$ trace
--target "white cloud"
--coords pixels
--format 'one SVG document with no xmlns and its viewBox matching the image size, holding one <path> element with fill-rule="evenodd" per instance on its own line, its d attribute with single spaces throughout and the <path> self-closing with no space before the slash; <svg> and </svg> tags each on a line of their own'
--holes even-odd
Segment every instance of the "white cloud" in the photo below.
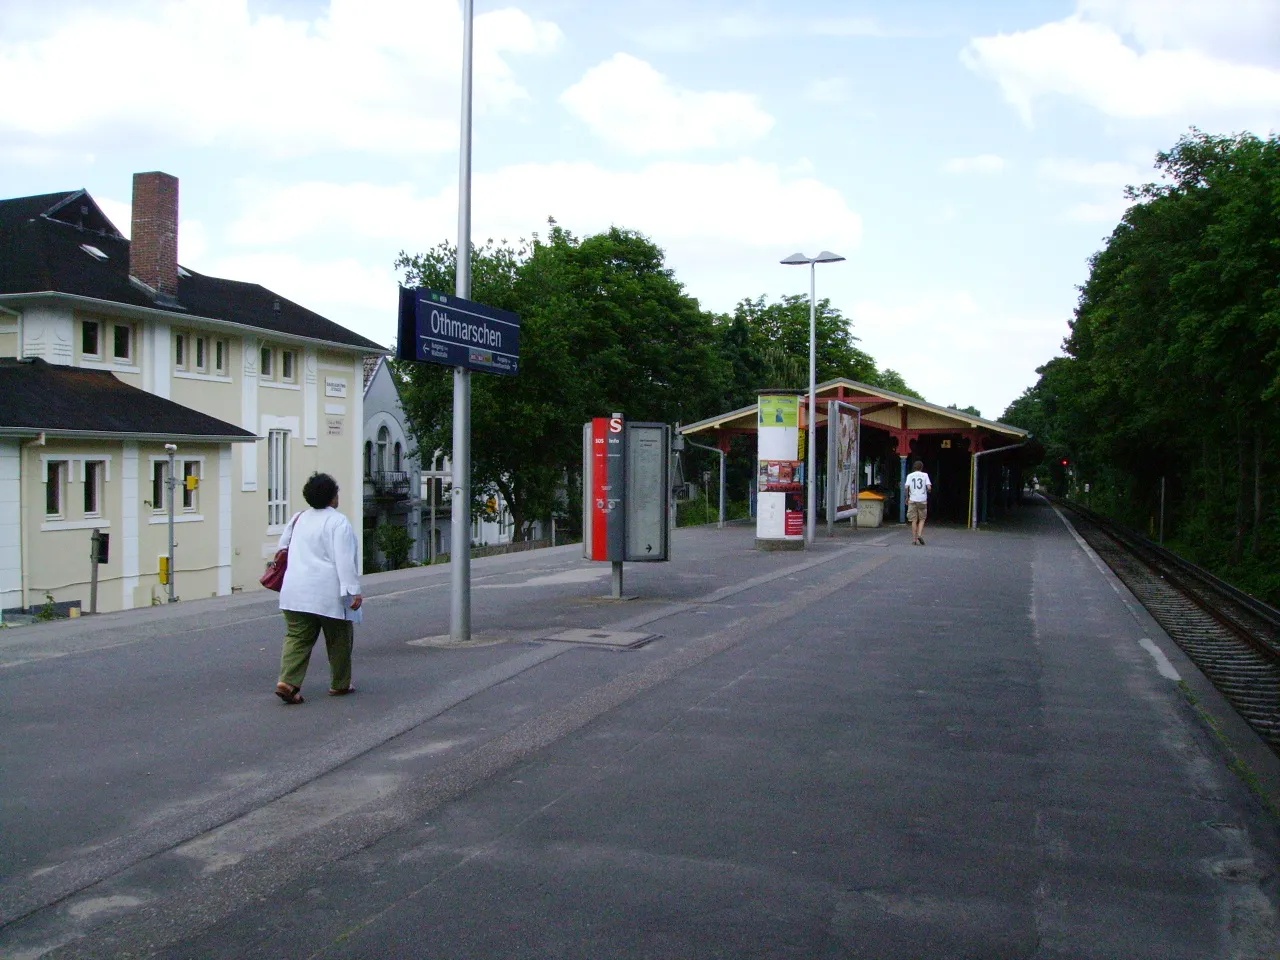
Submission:
<svg viewBox="0 0 1280 960">
<path fill-rule="evenodd" d="M 49 171 L 59 168 L 86 168 L 92 166 L 96 159 L 95 154 L 86 150 L 67 149 L 31 144 L 0 146 L 0 163 Z"/>
<path fill-rule="evenodd" d="M 747 12 L 726 16 L 693 16 L 680 19 L 665 18 L 659 25 L 639 31 L 636 35 L 637 42 L 650 49 L 688 51 L 719 45 L 721 41 L 751 41 L 811 36 L 843 38 L 867 36 L 872 37 L 886 36 L 887 32 L 872 18 L 851 16 L 839 17 L 770 17 Z"/>
<path fill-rule="evenodd" d="M 1260 63 L 1280 64 L 1280 5 L 1271 0 L 1100 0 L 1079 0 L 1079 12 L 1088 18 L 1108 25 L 1146 49 L 1194 48 L 1224 59 Z"/>
<path fill-rule="evenodd" d="M 829 248 L 850 256 L 861 243 L 862 221 L 838 190 L 809 176 L 795 176 L 774 165 L 745 159 L 725 164 L 656 163 L 634 172 L 609 171 L 589 162 L 518 165 L 476 175 L 473 182 L 473 240 L 517 240 L 546 232 L 546 218 L 551 217 L 579 237 L 617 226 L 641 231 L 666 251 L 668 265 L 707 309 L 728 310 L 742 297 L 757 295 L 766 286 L 743 288 L 744 270 L 776 268 L 778 259 L 793 250 Z M 195 269 L 264 284 L 377 341 L 387 343 L 394 337 L 394 258 L 399 251 L 422 252 L 443 240 L 456 241 L 457 187 L 424 196 L 414 186 L 308 182 L 284 185 L 248 181 L 240 183 L 235 200 L 241 212 L 224 236 L 211 238 L 217 250 Z M 328 253 L 338 242 L 354 259 L 333 263 Z M 786 274 L 778 267 L 777 282 Z"/>
<path fill-rule="evenodd" d="M 210 248 L 208 230 L 203 222 L 195 219 L 180 218 L 178 231 L 179 241 L 178 257 L 183 265 L 198 269 L 197 265 L 206 255 Z M 94 198 L 103 212 L 125 238 L 131 237 L 131 204 L 104 197 L 98 196 Z"/>
<path fill-rule="evenodd" d="M 260 252 L 215 257 L 196 269 L 211 275 L 260 284 L 376 342 L 390 346 L 395 337 L 397 277 L 389 259 L 384 266 L 371 266 L 355 258 L 314 258 L 279 252 Z"/>
<path fill-rule="evenodd" d="M 1007 164 L 1003 157 L 992 154 L 982 154 L 977 156 L 967 157 L 960 157 L 949 159 L 944 165 L 944 172 L 955 174 L 966 174 L 970 173 L 985 174 L 995 174 L 1003 172 Z"/>
<path fill-rule="evenodd" d="M 615 146 L 635 154 L 675 153 L 687 150 L 737 146 L 757 140 L 771 129 L 775 120 L 758 106 L 755 96 L 737 92 L 697 92 L 678 88 L 647 62 L 621 52 L 609 60 L 588 70 L 581 80 L 562 94 L 560 101 L 598 136 Z"/>
<path fill-rule="evenodd" d="M 1048 158 L 1040 162 L 1038 169 L 1041 176 L 1047 179 L 1078 184 L 1111 187 L 1122 187 L 1154 180 L 1154 169 L 1149 174 L 1136 165 L 1116 162 L 1089 162 L 1076 159 Z"/>
<path fill-rule="evenodd" d="M 840 37 L 881 37 L 889 35 L 873 18 L 846 16 L 840 17 L 819 18 L 807 25 L 807 31 L 817 36 Z"/>
<path fill-rule="evenodd" d="M 976 406 L 987 419 L 999 419 L 1008 405 L 1037 380 L 1035 369 L 1060 351 L 1060 344 L 1069 331 L 1066 319 L 1005 315 L 984 306 L 968 290 L 925 292 L 896 302 L 859 301 L 848 311 L 861 347 L 874 357 L 880 367 L 900 371 L 910 386 L 924 394 L 931 403 Z"/>
<path fill-rule="evenodd" d="M 1095 202 L 1081 202 L 1070 205 L 1061 215 L 1065 221 L 1079 223 L 1092 223 L 1117 225 L 1133 202 L 1121 196 L 1110 200 Z"/>
<path fill-rule="evenodd" d="M 851 249 L 860 243 L 862 224 L 839 191 L 811 177 L 787 175 L 776 165 L 744 159 L 724 164 L 656 163 L 634 172 L 611 171 L 588 162 L 515 165 L 473 177 L 473 236 L 478 242 L 487 237 L 515 239 L 545 228 L 546 217 L 552 216 L 577 235 L 618 225 L 672 241 L 714 242 L 764 249 L 835 243 Z M 422 249 L 456 233 L 456 186 L 431 196 L 420 196 L 411 185 L 387 186 L 306 182 L 284 186 L 243 183 L 239 200 L 244 211 L 228 230 L 228 240 L 238 245 L 280 245 L 317 237 L 347 237 L 353 241 L 376 240 Z"/>
<path fill-rule="evenodd" d="M 971 69 L 995 78 L 1006 100 L 1030 123 L 1036 102 L 1056 96 L 1078 100 L 1111 117 L 1127 120 L 1168 120 L 1228 126 L 1241 123 L 1265 129 L 1275 126 L 1280 116 L 1280 70 L 1221 59 L 1192 45 L 1172 47 L 1154 46 L 1136 48 L 1127 44 L 1116 27 L 1079 13 L 1028 31 L 972 39 L 961 58 Z M 1145 29 L 1146 43 L 1155 44 L 1160 36 L 1154 29 Z M 1189 45 L 1196 38 L 1188 36 L 1181 39 Z"/>
<path fill-rule="evenodd" d="M 1068 222 L 1116 224 L 1132 202 L 1123 196 L 1124 187 L 1143 184 L 1157 179 L 1154 170 L 1148 171 L 1135 164 L 1112 162 L 1090 162 L 1069 158 L 1047 158 L 1040 162 L 1037 169 L 1041 178 L 1052 183 L 1084 188 L 1090 199 L 1072 203 L 1061 215 Z"/>
<path fill-rule="evenodd" d="M 827 104 L 834 104 L 847 102 L 851 95 L 851 86 L 848 78 L 836 77 L 815 80 L 810 83 L 803 93 L 803 98 L 811 102 Z"/>
<path fill-rule="evenodd" d="M 81 6 L 57 21 L 41 39 L 0 42 L 0 89 L 23 90 L 23 95 L 0 98 L 0 130 L 10 141 L 36 137 L 52 145 L 95 147 L 124 140 L 192 145 L 224 144 L 244 146 L 282 157 L 337 149 L 379 154 L 415 155 L 456 150 L 462 19 L 454 0 L 331 0 L 324 15 L 310 21 L 250 13 L 246 0 L 169 0 L 146 11 Z M 475 96 L 478 109 L 504 109 L 528 96 L 512 73 L 507 56 L 550 51 L 560 40 L 559 28 L 509 8 L 477 17 L 475 32 Z M 108 50 L 113 96 L 92 95 L 100 81 L 101 63 L 79 56 L 68 58 L 67 51 Z"/>
</svg>

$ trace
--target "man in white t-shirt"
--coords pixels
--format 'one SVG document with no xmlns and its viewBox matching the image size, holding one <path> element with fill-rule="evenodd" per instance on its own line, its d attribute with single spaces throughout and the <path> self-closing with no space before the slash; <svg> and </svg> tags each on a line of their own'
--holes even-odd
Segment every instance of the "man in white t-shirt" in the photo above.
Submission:
<svg viewBox="0 0 1280 960">
<path fill-rule="evenodd" d="M 907 496 L 907 519 L 912 525 L 913 545 L 925 545 L 922 535 L 926 519 L 928 495 L 931 490 L 931 482 L 928 474 L 924 472 L 922 461 L 916 460 L 913 464 L 913 472 L 907 475 L 904 486 Z"/>
</svg>

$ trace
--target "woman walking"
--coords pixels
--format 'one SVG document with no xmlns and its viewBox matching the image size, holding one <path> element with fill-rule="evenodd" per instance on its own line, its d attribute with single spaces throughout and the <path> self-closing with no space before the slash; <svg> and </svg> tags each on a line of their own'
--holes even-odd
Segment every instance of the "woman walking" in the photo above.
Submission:
<svg viewBox="0 0 1280 960">
<path fill-rule="evenodd" d="M 354 623 L 359 621 L 362 602 L 357 565 L 357 540 L 350 522 L 338 509 L 338 485 L 331 476 L 315 472 L 303 486 L 303 498 L 311 508 L 294 515 L 278 546 L 289 549 L 279 601 L 286 625 L 279 680 L 274 693 L 286 704 L 303 704 L 301 689 L 313 648 L 321 630 L 324 634 L 331 675 L 329 695 L 338 696 L 352 693 L 351 668 Z"/>
</svg>

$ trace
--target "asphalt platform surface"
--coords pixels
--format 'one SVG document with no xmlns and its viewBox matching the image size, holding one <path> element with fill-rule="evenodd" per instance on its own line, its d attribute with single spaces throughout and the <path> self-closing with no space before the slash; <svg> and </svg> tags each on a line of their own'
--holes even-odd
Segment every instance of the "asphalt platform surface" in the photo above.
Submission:
<svg viewBox="0 0 1280 960">
<path fill-rule="evenodd" d="M 802 553 L 757 552 L 750 526 L 679 530 L 670 564 L 627 564 L 624 602 L 608 599 L 610 566 L 583 561 L 576 545 L 473 561 L 473 642 L 448 647 L 449 569 L 441 566 L 366 577 L 366 621 L 357 629 L 354 696 L 330 699 L 321 642 L 298 707 L 273 697 L 283 627 L 272 596 L 242 595 L 0 631 L 0 956 L 7 958 L 635 958 L 959 958 L 1233 960 L 1280 957 L 1278 764 L 1048 504 L 1035 500 L 981 531 L 930 527 L 920 548 L 903 526 L 843 531 Z"/>
</svg>

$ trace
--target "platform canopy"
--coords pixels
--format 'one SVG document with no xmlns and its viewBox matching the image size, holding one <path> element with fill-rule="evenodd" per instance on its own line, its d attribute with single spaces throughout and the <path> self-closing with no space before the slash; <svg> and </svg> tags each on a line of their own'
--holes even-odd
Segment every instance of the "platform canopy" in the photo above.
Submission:
<svg viewBox="0 0 1280 960">
<path fill-rule="evenodd" d="M 825 425 L 827 404 L 832 400 L 847 403 L 860 409 L 863 428 L 884 431 L 897 440 L 897 451 L 902 455 L 908 455 L 914 441 L 933 435 L 963 436 L 971 441 L 970 450 L 974 452 L 1021 443 L 1029 437 L 1028 430 L 986 419 L 952 408 L 939 406 L 916 398 L 845 378 L 836 378 L 817 385 L 817 417 L 819 429 Z M 757 429 L 758 403 L 679 427 L 680 434 L 691 437 L 714 438 L 725 444 L 734 435 L 755 433 Z M 802 413 L 807 413 L 807 405 L 802 404 Z"/>
</svg>

